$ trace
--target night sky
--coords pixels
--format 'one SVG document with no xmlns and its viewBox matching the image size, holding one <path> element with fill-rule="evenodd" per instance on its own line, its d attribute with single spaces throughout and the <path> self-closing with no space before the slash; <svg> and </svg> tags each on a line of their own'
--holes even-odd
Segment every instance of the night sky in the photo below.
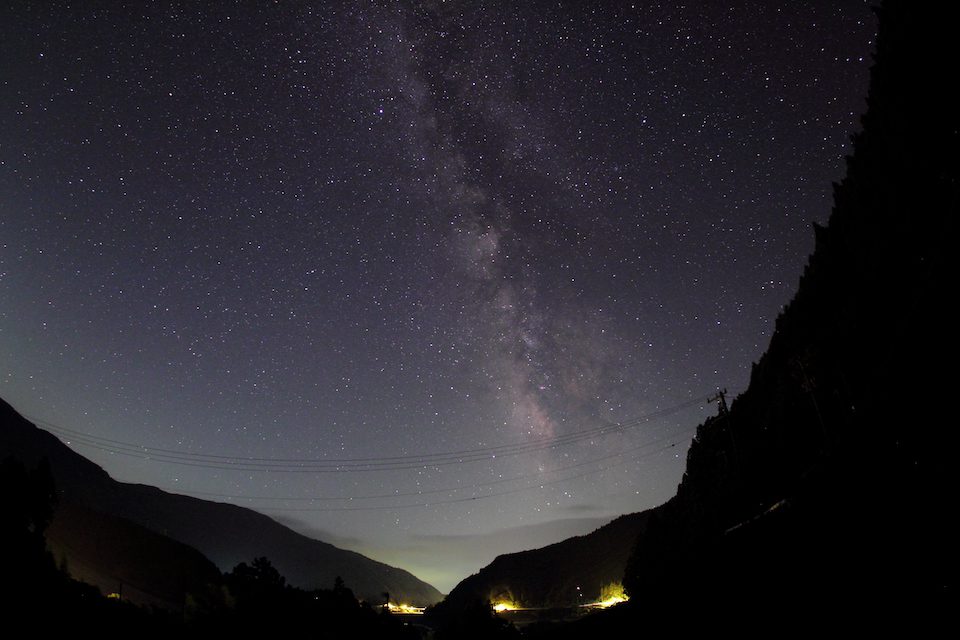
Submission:
<svg viewBox="0 0 960 640">
<path fill-rule="evenodd" d="M 0 7 L 0 394 L 23 414 L 43 423 L 117 478 L 255 508 L 307 533 L 408 569 L 444 591 L 500 554 L 591 530 L 613 516 L 654 506 L 674 495 L 694 427 L 717 409 L 704 400 L 719 387 L 742 391 L 812 248 L 811 222 L 825 220 L 864 101 L 876 20 L 867 2 L 544 3 L 211 3 L 23 2 Z"/>
</svg>

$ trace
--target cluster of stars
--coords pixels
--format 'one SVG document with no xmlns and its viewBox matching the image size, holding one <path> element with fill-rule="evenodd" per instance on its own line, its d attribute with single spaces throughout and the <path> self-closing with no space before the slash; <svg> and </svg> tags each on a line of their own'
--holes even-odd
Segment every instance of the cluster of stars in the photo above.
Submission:
<svg viewBox="0 0 960 640">
<path fill-rule="evenodd" d="M 0 395 L 23 411 L 78 431 L 138 445 L 236 457 L 329 459 L 408 455 L 558 438 L 688 401 L 721 386 L 742 389 L 812 245 L 810 221 L 823 219 L 863 102 L 874 25 L 868 2 L 598 5 L 522 3 L 493 8 L 465 3 L 235 6 L 185 3 L 127 8 L 11 3 L 0 10 L 0 372 Z M 551 484 L 558 469 L 619 453 L 654 438 L 647 429 L 451 468 L 386 473 L 271 476 L 146 462 L 94 449 L 78 449 L 122 479 L 221 495 L 280 514 L 295 500 L 454 488 L 479 499 L 396 512 L 390 500 L 360 501 L 371 511 L 286 513 L 287 523 L 405 561 L 390 544 L 416 546 L 419 535 L 470 533 L 590 514 L 600 517 L 650 507 L 670 496 L 682 471 L 686 444 L 591 475 Z M 543 487 L 487 499 L 489 481 L 540 473 Z M 694 407 L 651 426 L 680 437 L 712 410 Z M 429 580 L 429 566 L 407 566 Z"/>
</svg>

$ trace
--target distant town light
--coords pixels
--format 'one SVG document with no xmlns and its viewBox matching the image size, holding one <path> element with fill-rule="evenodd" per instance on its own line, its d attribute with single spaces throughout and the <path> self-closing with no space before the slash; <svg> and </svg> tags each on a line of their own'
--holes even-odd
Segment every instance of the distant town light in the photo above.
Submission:
<svg viewBox="0 0 960 640">
<path fill-rule="evenodd" d="M 417 607 L 407 604 L 403 604 L 387 603 L 385 606 L 391 613 L 402 614 L 423 615 L 425 608 L 423 607 Z"/>
</svg>

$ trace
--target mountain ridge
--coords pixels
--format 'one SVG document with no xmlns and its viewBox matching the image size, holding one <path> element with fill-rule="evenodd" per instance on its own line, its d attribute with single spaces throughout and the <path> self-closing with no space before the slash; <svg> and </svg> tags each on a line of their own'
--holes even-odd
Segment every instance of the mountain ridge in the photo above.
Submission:
<svg viewBox="0 0 960 640">
<path fill-rule="evenodd" d="M 59 439 L 28 421 L 6 402 L 0 399 L 0 421 L 4 425 L 0 437 L 0 458 L 11 454 L 31 466 L 46 458 L 53 474 L 61 501 L 77 504 L 93 511 L 121 518 L 195 548 L 224 571 L 259 556 L 267 556 L 292 585 L 308 588 L 330 588 L 338 575 L 363 599 L 380 601 L 383 593 L 390 593 L 392 598 L 423 605 L 432 604 L 442 597 L 439 591 L 406 571 L 298 533 L 267 516 L 243 507 L 171 493 L 149 485 L 124 483 L 115 480 L 103 469 L 66 446 Z"/>
</svg>

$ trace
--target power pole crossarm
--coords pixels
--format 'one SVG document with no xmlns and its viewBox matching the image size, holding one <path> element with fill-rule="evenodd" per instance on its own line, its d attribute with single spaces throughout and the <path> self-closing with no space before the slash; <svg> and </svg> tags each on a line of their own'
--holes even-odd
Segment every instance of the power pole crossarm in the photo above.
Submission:
<svg viewBox="0 0 960 640">
<path fill-rule="evenodd" d="M 728 412 L 728 408 L 726 400 L 727 389 L 718 390 L 717 393 L 707 398 L 707 403 L 718 402 L 719 412 L 721 416 L 725 416 Z"/>
</svg>

